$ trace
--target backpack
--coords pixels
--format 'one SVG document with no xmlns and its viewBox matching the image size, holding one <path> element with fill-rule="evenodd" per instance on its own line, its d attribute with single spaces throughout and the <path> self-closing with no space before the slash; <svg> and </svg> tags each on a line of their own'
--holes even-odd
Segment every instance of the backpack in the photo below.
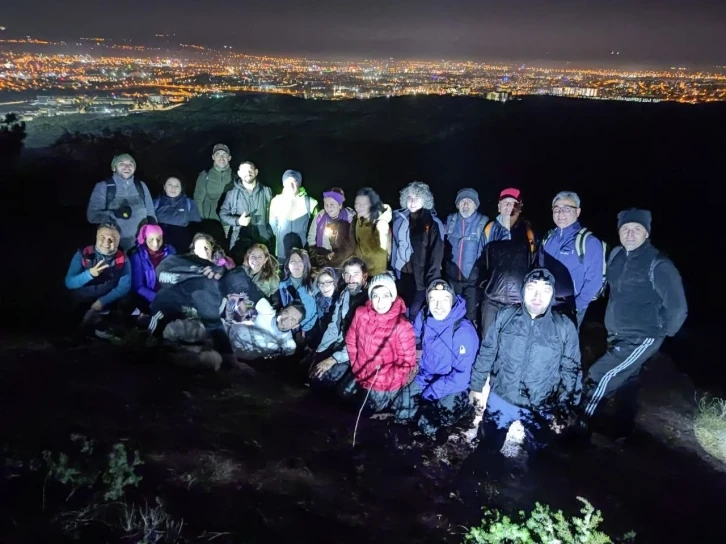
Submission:
<svg viewBox="0 0 726 544">
<path fill-rule="evenodd" d="M 536 252 L 536 248 L 535 237 L 530 225 L 526 222 L 525 226 L 531 254 L 534 255 Z M 484 233 L 486 241 L 488 242 L 494 224 L 496 220 L 489 222 L 484 229 Z"/>
<path fill-rule="evenodd" d="M 586 251 L 586 244 L 587 238 L 593 234 L 589 229 L 583 227 L 576 233 L 575 240 L 575 250 L 581 264 L 584 263 L 584 258 Z M 603 281 L 599 290 L 595 295 L 592 300 L 596 300 L 604 294 L 607 283 L 607 268 L 611 259 L 616 252 L 614 250 L 609 259 L 607 258 L 607 243 L 601 240 L 602 250 L 602 275 Z M 554 234 L 556 229 L 550 230 L 542 241 L 541 245 L 542 249 L 546 243 Z"/>
<path fill-rule="evenodd" d="M 105 181 L 106 185 L 106 192 L 105 209 L 108 210 L 110 205 L 114 199 L 116 195 L 116 184 L 113 178 L 110 178 Z M 144 189 L 140 180 L 134 178 L 134 184 L 141 199 L 145 202 L 145 194 Z"/>
<path fill-rule="evenodd" d="M 93 265 L 93 258 L 95 254 L 95 246 L 87 246 L 81 250 L 82 261 L 82 265 L 85 270 L 90 269 Z M 120 270 L 124 268 L 126 257 L 125 253 L 121 250 L 117 250 L 114 256 L 114 260 L 113 261 L 116 268 Z"/>
<path fill-rule="evenodd" d="M 158 211 L 160 200 L 160 198 L 156 197 L 153 201 L 155 211 Z M 187 197 L 186 201 L 187 207 L 187 213 L 191 213 L 191 200 Z"/>
<path fill-rule="evenodd" d="M 656 290 L 654 275 L 654 271 L 657 266 L 663 259 L 659 253 L 654 258 L 649 267 L 648 276 L 653 289 Z M 618 246 L 613 249 L 609 257 L 607 263 L 608 268 L 612 262 L 617 255 L 621 252 L 623 248 L 622 246 Z"/>
</svg>

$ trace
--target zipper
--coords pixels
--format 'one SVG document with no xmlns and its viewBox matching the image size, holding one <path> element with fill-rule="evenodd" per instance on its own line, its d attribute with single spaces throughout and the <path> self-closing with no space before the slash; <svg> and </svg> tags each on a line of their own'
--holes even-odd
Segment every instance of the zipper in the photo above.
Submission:
<svg viewBox="0 0 726 544">
<path fill-rule="evenodd" d="M 459 256 L 458 268 L 459 270 L 459 280 L 462 281 L 462 271 L 461 271 L 463 256 L 463 248 L 465 240 L 464 241 L 465 235 L 465 220 L 462 216 L 462 237 L 460 241 Z"/>
<path fill-rule="evenodd" d="M 529 358 L 529 354 L 531 347 L 532 341 L 533 331 L 535 324 L 536 319 L 531 319 L 531 315 L 530 317 L 529 314 L 525 314 L 530 318 L 531 322 L 530 326 L 523 359 L 523 363 L 521 369 L 519 380 L 519 393 L 520 399 L 523 395 L 523 378 L 528 366 Z"/>
</svg>

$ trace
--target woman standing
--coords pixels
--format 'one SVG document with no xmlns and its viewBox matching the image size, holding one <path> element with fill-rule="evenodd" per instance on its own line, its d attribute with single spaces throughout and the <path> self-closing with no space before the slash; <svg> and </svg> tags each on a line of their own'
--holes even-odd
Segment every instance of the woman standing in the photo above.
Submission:
<svg viewBox="0 0 726 544">
<path fill-rule="evenodd" d="M 356 244 L 355 255 L 361 258 L 368 265 L 369 275 L 375 275 L 386 272 L 391 246 L 390 224 L 392 217 L 392 210 L 390 206 L 382 203 L 380 197 L 372 188 L 367 187 L 359 190 L 356 195 L 355 204 L 356 216 L 351 224 L 352 236 Z"/>
</svg>

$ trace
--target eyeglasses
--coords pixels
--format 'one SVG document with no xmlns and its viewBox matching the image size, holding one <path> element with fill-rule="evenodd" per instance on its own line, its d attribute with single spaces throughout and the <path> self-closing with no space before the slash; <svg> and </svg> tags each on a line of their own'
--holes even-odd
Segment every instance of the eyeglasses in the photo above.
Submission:
<svg viewBox="0 0 726 544">
<path fill-rule="evenodd" d="M 570 206 L 558 206 L 560 207 L 556 207 L 552 208 L 553 214 L 569 214 L 576 210 L 577 208 Z"/>
<path fill-rule="evenodd" d="M 331 280 L 327 281 L 321 281 L 317 282 L 319 286 L 325 286 L 325 287 L 334 285 L 335 283 L 335 281 Z"/>
</svg>

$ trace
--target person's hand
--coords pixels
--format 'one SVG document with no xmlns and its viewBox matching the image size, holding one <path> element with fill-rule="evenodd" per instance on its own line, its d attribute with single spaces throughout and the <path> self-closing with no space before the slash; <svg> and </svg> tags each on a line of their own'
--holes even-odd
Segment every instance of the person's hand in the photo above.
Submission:
<svg viewBox="0 0 726 544">
<path fill-rule="evenodd" d="M 96 300 L 91 306 L 91 309 L 97 312 L 99 312 L 103 310 L 103 305 L 101 301 L 100 300 Z"/>
<path fill-rule="evenodd" d="M 469 402 L 474 408 L 485 409 L 485 401 L 483 392 L 479 391 L 470 391 L 469 396 Z"/>
<path fill-rule="evenodd" d="M 421 350 L 416 350 L 416 361 L 419 362 L 420 362 L 422 355 L 423 351 Z"/>
<path fill-rule="evenodd" d="M 250 222 L 251 222 L 251 218 L 247 212 L 243 212 L 240 216 L 238 220 L 239 225 L 245 227 L 249 226 Z"/>
<path fill-rule="evenodd" d="M 212 270 L 211 266 L 208 266 L 204 268 L 202 272 L 204 276 L 210 279 L 218 280 L 221 279 L 222 275 L 221 273 L 216 273 Z"/>
<path fill-rule="evenodd" d="M 98 263 L 89 269 L 89 271 L 94 278 L 98 277 L 102 271 L 108 268 L 109 268 L 109 264 L 108 264 L 104 261 L 99 261 Z"/>
<path fill-rule="evenodd" d="M 327 260 L 331 261 L 334 257 L 334 253 L 332 252 L 327 255 Z"/>
<path fill-rule="evenodd" d="M 310 373 L 310 377 L 316 379 L 320 378 L 329 370 L 335 365 L 337 361 L 334 358 L 330 357 L 325 359 L 313 367 Z"/>
<path fill-rule="evenodd" d="M 555 417 L 554 416 L 550 422 L 550 429 L 556 434 L 561 434 L 565 427 L 565 423 L 563 423 L 561 419 Z"/>
</svg>

